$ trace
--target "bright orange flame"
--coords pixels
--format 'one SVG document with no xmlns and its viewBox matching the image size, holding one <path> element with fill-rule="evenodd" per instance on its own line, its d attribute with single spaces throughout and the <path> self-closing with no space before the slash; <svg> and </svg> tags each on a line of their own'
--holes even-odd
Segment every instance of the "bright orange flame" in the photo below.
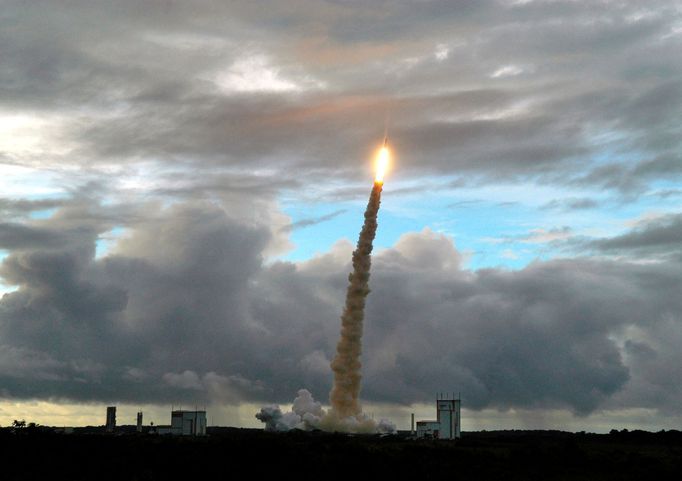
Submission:
<svg viewBox="0 0 682 481">
<path fill-rule="evenodd" d="M 383 183 L 384 176 L 389 164 L 390 157 L 390 153 L 388 147 L 382 146 L 377 155 L 376 164 L 376 171 L 375 182 Z"/>
</svg>

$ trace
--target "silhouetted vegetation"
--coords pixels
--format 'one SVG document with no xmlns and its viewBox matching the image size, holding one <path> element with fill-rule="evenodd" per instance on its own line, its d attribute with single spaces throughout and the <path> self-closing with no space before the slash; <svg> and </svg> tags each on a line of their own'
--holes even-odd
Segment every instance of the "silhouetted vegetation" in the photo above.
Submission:
<svg viewBox="0 0 682 481">
<path fill-rule="evenodd" d="M 143 480 L 194 479 L 229 479 L 235 477 L 250 479 L 295 477 L 299 479 L 450 479 L 461 477 L 472 480 L 678 480 L 682 472 L 682 433 L 678 431 L 645 432 L 641 431 L 613 431 L 609 434 L 571 433 L 556 431 L 507 431 L 466 433 L 459 441 L 424 441 L 410 440 L 403 436 L 353 436 L 315 432 L 268 433 L 258 430 L 227 428 L 209 428 L 209 436 L 202 438 L 188 438 L 139 434 L 124 425 L 116 435 L 104 434 L 101 427 L 77 428 L 72 435 L 37 425 L 30 433 L 26 427 L 19 434 L 13 427 L 0 429 L 0 441 L 5 463 L 2 475 L 3 480 L 56 479 L 83 480 Z"/>
</svg>

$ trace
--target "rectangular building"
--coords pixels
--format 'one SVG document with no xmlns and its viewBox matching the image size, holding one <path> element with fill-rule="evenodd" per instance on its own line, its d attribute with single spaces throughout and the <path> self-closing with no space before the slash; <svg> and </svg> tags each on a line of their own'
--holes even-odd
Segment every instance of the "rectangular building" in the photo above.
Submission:
<svg viewBox="0 0 682 481">
<path fill-rule="evenodd" d="M 436 421 L 421 421 L 417 422 L 416 437 L 421 438 L 446 439 L 459 439 L 461 436 L 461 418 L 460 414 L 461 404 L 461 399 L 454 399 L 454 393 L 452 399 L 448 399 L 449 395 L 444 397 L 441 393 L 436 402 L 437 417 Z"/>
<path fill-rule="evenodd" d="M 141 433 L 143 429 L 142 427 L 143 423 L 143 412 L 139 412 L 137 413 L 136 424 L 136 431 L 139 433 Z"/>
<path fill-rule="evenodd" d="M 186 435 L 201 436 L 206 435 L 206 428 L 207 424 L 206 419 L 206 411 L 188 411 L 174 410 L 171 414 L 171 425 L 170 429 L 172 434 Z"/>
<path fill-rule="evenodd" d="M 426 438 L 439 439 L 439 433 L 440 425 L 438 421 L 418 421 L 416 424 L 416 434 L 417 438 Z"/>
<path fill-rule="evenodd" d="M 439 439 L 457 439 L 461 437 L 460 422 L 460 409 L 461 401 L 458 399 L 441 399 L 437 401 L 437 420 L 439 424 Z"/>
<path fill-rule="evenodd" d="M 115 429 L 116 425 L 116 406 L 107 406 L 105 431 L 109 433 L 113 433 Z"/>
</svg>

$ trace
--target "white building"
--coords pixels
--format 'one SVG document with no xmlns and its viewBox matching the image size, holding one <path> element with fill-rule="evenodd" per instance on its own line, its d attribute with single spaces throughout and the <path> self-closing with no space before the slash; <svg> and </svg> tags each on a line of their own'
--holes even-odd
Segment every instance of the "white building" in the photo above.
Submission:
<svg viewBox="0 0 682 481">
<path fill-rule="evenodd" d="M 460 413 L 461 399 L 442 399 L 437 401 L 437 420 L 440 426 L 438 439 L 457 439 L 461 437 L 460 420 Z"/>
<path fill-rule="evenodd" d="M 171 414 L 171 426 L 158 426 L 156 432 L 159 434 L 185 435 L 192 436 L 202 436 L 206 435 L 206 428 L 207 424 L 206 417 L 206 411 L 190 411 L 174 410 Z"/>
<path fill-rule="evenodd" d="M 437 421 L 417 421 L 416 438 L 422 438 L 445 439 L 457 439 L 461 437 L 461 417 L 460 415 L 461 399 L 441 399 L 439 398 L 436 403 L 437 413 Z"/>
<path fill-rule="evenodd" d="M 416 424 L 416 434 L 417 438 L 433 438 L 435 439 L 439 437 L 440 424 L 438 421 L 418 421 Z"/>
</svg>

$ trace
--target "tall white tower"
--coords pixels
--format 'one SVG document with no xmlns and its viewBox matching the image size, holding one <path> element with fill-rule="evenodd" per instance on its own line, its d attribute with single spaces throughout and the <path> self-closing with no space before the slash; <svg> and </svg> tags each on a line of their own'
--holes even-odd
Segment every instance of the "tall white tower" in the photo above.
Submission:
<svg viewBox="0 0 682 481">
<path fill-rule="evenodd" d="M 457 439 L 461 437 L 460 420 L 460 413 L 461 399 L 437 399 L 437 421 L 439 424 L 439 428 L 438 439 Z"/>
</svg>

